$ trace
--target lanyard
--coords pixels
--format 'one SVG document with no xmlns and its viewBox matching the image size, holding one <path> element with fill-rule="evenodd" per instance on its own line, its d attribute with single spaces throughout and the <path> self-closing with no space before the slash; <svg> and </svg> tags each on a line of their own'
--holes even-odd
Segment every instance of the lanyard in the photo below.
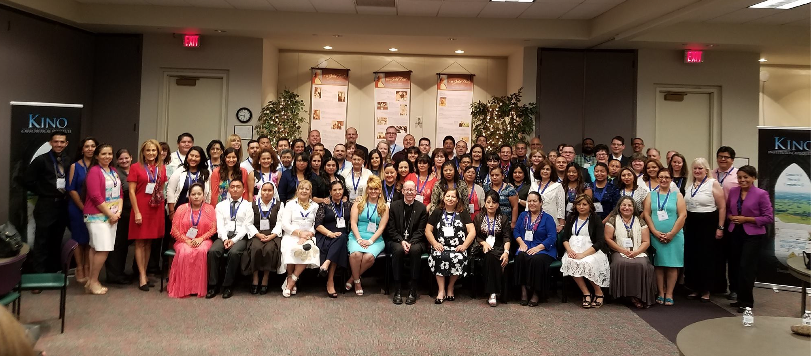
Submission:
<svg viewBox="0 0 811 356">
<path fill-rule="evenodd" d="M 742 207 L 743 203 L 742 192 L 740 192 L 737 202 L 737 212 L 739 215 L 742 214 Z"/>
<path fill-rule="evenodd" d="M 423 190 L 426 188 L 428 180 L 429 180 L 430 176 L 431 175 L 427 175 L 425 180 L 422 186 L 422 188 L 420 188 L 420 179 L 418 175 L 417 178 L 417 190 L 418 194 L 422 194 Z"/>
<path fill-rule="evenodd" d="M 56 173 L 57 178 L 64 178 L 65 176 L 64 169 L 60 170 L 61 166 L 57 162 L 57 160 L 55 156 L 52 151 L 48 153 L 50 154 L 50 156 L 52 159 L 54 167 L 55 175 Z"/>
<path fill-rule="evenodd" d="M 488 172 L 488 174 L 485 178 L 484 183 L 489 185 L 492 184 L 491 177 L 490 179 L 490 175 Z"/>
<path fill-rule="evenodd" d="M 260 179 L 263 184 L 266 180 L 265 179 L 265 173 L 263 173 L 260 169 L 259 171 Z M 268 180 L 266 181 L 270 182 L 271 180 L 270 178 L 272 173 L 269 172 L 268 175 Z"/>
<path fill-rule="evenodd" d="M 306 212 L 308 213 L 306 214 L 303 213 L 305 212 L 301 211 L 299 212 L 302 218 L 304 219 L 308 218 L 308 217 L 310 214 L 310 212 Z M 300 204 L 299 206 L 301 207 Z M 302 209 L 303 210 L 303 206 Z"/>
<path fill-rule="evenodd" d="M 114 170 L 114 169 L 108 167 L 108 168 L 110 171 L 109 173 L 104 171 L 104 169 L 100 167 L 103 173 L 110 176 L 113 182 L 114 187 L 117 187 L 118 182 L 117 175 Z"/>
<path fill-rule="evenodd" d="M 497 191 L 500 196 L 501 194 L 501 193 L 505 186 L 505 184 L 506 183 L 502 182 L 498 190 Z M 492 189 L 492 186 L 491 187 Z"/>
<path fill-rule="evenodd" d="M 477 177 L 478 177 L 480 170 L 483 164 L 483 162 L 482 164 L 480 160 L 480 164 L 475 168 Z"/>
<path fill-rule="evenodd" d="M 144 167 L 148 177 L 148 181 L 151 183 L 155 183 L 157 179 L 158 169 L 156 165 L 155 169 L 155 172 L 153 173 L 151 169 L 145 164 L 144 163 Z"/>
<path fill-rule="evenodd" d="M 252 160 L 249 156 L 245 161 L 246 161 L 250 164 L 252 165 Z"/>
<path fill-rule="evenodd" d="M 358 190 L 360 180 L 361 182 L 362 170 L 358 177 L 357 181 L 355 181 L 355 173 L 353 169 L 351 172 L 351 179 L 353 184 L 353 188 L 356 195 Z"/>
<path fill-rule="evenodd" d="M 485 222 L 487 226 L 487 230 L 490 236 L 495 236 L 495 228 L 496 222 L 495 218 L 493 219 L 492 224 L 492 226 L 489 217 L 486 213 L 485 216 Z"/>
<path fill-rule="evenodd" d="M 196 222 L 195 220 L 194 215 L 193 209 L 190 213 L 190 217 L 192 225 L 192 226 L 196 228 L 198 225 L 200 221 L 202 213 L 202 207 L 198 210 Z"/>
<path fill-rule="evenodd" d="M 691 197 L 695 197 L 695 196 L 700 189 L 702 185 L 703 185 L 707 178 L 707 176 L 705 176 L 699 185 L 699 186 L 695 188 L 696 189 L 691 188 Z"/>
<path fill-rule="evenodd" d="M 681 189 L 682 187 L 682 186 L 686 180 L 686 178 L 684 177 L 674 177 L 674 179 L 672 180 L 679 182 L 677 183 L 676 184 L 678 189 Z"/>
<path fill-rule="evenodd" d="M 393 197 L 393 195 L 396 189 L 395 189 L 393 185 L 391 191 L 389 191 L 388 186 L 388 185 L 384 183 L 383 185 L 384 187 L 386 199 L 387 202 L 391 202 Z"/>
<path fill-rule="evenodd" d="M 243 200 L 243 199 L 240 198 L 239 202 L 238 202 L 235 207 L 233 204 L 229 204 L 230 206 L 230 216 L 232 221 L 236 221 L 237 214 L 240 206 Z"/>
<path fill-rule="evenodd" d="M 632 219 L 629 225 L 626 225 L 624 221 L 624 220 L 621 219 L 627 231 L 631 231 L 635 221 L 635 216 L 632 216 Z M 629 233 L 629 238 L 631 237 Z"/>
<path fill-rule="evenodd" d="M 524 183 L 523 181 L 520 185 L 515 188 L 516 191 L 521 191 L 519 190 L 523 187 Z"/>
<path fill-rule="evenodd" d="M 392 154 L 394 153 L 396 148 L 396 144 L 392 144 L 391 148 L 390 149 L 390 154 L 394 155 Z"/>
<path fill-rule="evenodd" d="M 444 225 L 448 227 L 452 227 L 453 221 L 455 219 L 456 213 L 455 211 L 449 220 L 447 217 L 447 211 L 446 211 L 444 212 L 443 213 L 443 221 Z"/>
<path fill-rule="evenodd" d="M 525 227 L 526 231 L 536 231 L 542 217 L 543 213 L 541 211 L 535 221 L 530 224 L 531 214 L 527 214 L 525 222 Z"/>
<path fill-rule="evenodd" d="M 200 174 L 199 170 L 198 170 L 195 175 L 193 179 L 192 178 L 191 173 L 187 171 L 187 178 L 189 188 L 193 183 L 194 183 L 198 182 L 199 178 L 199 174 Z"/>
<path fill-rule="evenodd" d="M 340 207 L 340 214 L 338 214 L 338 210 L 336 209 L 336 205 L 333 201 L 333 203 L 331 203 L 331 207 L 337 219 L 339 219 L 343 218 L 344 214 L 344 205 L 341 203 L 339 203 Z"/>
<path fill-rule="evenodd" d="M 207 161 L 207 165 L 209 169 L 213 171 L 214 168 L 219 167 L 219 164 L 215 165 L 214 165 L 210 159 Z"/>
<path fill-rule="evenodd" d="M 664 203 L 660 203 L 661 198 L 659 192 L 657 192 L 657 206 L 659 211 L 663 211 L 665 209 L 667 202 L 669 198 L 670 192 L 667 193 L 665 198 Z"/>
<path fill-rule="evenodd" d="M 271 212 L 276 202 L 275 198 L 271 200 L 269 208 L 266 213 L 262 210 L 262 204 L 261 199 L 258 199 L 257 204 L 260 214 L 260 220 L 267 219 L 268 219 Z"/>
<path fill-rule="evenodd" d="M 716 174 L 718 178 L 720 184 L 723 184 L 724 180 L 729 176 L 734 168 L 734 166 L 730 168 L 729 171 L 725 172 L 719 172 L 716 168 Z M 724 173 L 724 177 L 722 178 L 721 179 L 721 174 Z"/>
<path fill-rule="evenodd" d="M 373 221 L 372 218 L 375 214 L 377 211 L 377 206 L 378 205 L 374 204 L 374 208 L 372 209 L 366 209 L 366 213 L 367 221 L 371 222 Z M 367 203 L 367 208 L 368 208 L 368 204 Z M 371 210 L 371 215 L 370 213 Z"/>
<path fill-rule="evenodd" d="M 657 187 L 653 188 L 651 188 L 651 182 L 649 179 L 648 184 L 649 189 L 652 193 L 652 191 L 655 191 L 659 189 L 660 185 L 658 184 L 657 183 Z"/>
<path fill-rule="evenodd" d="M 345 168 L 346 162 L 346 160 L 343 160 L 343 161 L 340 168 L 340 172 L 343 172 Z"/>
<path fill-rule="evenodd" d="M 178 159 L 181 163 L 182 165 L 183 159 L 181 158 L 181 154 L 180 156 L 179 151 L 176 151 L 176 155 Z"/>
<path fill-rule="evenodd" d="M 601 202 L 604 195 L 606 189 L 608 185 L 608 183 L 602 188 L 601 189 L 596 186 L 596 184 L 595 182 L 594 189 L 594 197 L 595 197 L 597 201 Z M 599 191 L 599 195 L 597 194 Z"/>
<path fill-rule="evenodd" d="M 84 159 L 80 159 L 78 162 L 81 167 L 83 168 L 85 173 L 87 173 L 87 167 L 85 163 L 84 164 Z"/>
<path fill-rule="evenodd" d="M 541 194 L 542 195 L 545 191 L 550 183 L 551 183 L 551 178 L 544 186 L 542 190 L 541 189 L 540 183 L 539 181 L 538 190 L 539 194 Z"/>
<path fill-rule="evenodd" d="M 474 195 L 476 195 L 475 190 L 475 183 L 473 183 L 470 189 L 469 200 L 469 204 L 472 204 L 473 202 Z"/>
<path fill-rule="evenodd" d="M 575 228 L 575 235 L 578 236 L 583 227 L 586 226 L 590 218 L 587 218 L 584 222 L 578 229 L 577 224 L 577 222 L 580 220 L 578 219 L 574 222 Z"/>
<path fill-rule="evenodd" d="M 632 190 L 629 191 L 631 192 L 626 195 L 626 188 L 623 188 L 621 192 L 621 193 L 623 197 L 625 196 L 629 196 L 633 197 L 634 191 Z"/>
</svg>

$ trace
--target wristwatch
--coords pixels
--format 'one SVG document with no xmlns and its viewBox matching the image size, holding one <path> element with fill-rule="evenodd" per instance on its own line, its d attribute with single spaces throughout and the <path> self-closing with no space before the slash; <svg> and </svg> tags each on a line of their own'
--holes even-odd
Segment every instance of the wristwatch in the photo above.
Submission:
<svg viewBox="0 0 811 356">
<path fill-rule="evenodd" d="M 724 230 L 724 227 L 721 225 L 720 225 L 716 228 L 719 230 Z"/>
</svg>

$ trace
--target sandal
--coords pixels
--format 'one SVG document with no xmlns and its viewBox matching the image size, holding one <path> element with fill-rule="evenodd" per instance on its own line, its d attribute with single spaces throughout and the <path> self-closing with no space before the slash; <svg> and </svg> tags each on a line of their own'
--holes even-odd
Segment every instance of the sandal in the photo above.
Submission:
<svg viewBox="0 0 811 356">
<path fill-rule="evenodd" d="M 686 296 L 686 298 L 689 300 L 694 300 L 699 298 L 699 294 L 697 293 L 691 293 Z"/>
<path fill-rule="evenodd" d="M 595 296 L 591 304 L 593 309 L 594 308 L 596 309 L 600 308 L 603 304 L 604 295 L 599 295 Z"/>
<path fill-rule="evenodd" d="M 582 298 L 582 303 L 581 307 L 585 309 L 587 309 L 591 308 L 592 300 L 590 293 L 589 295 L 583 295 Z"/>
<path fill-rule="evenodd" d="M 673 306 L 674 304 L 674 300 L 671 298 L 665 298 L 664 301 L 664 305 L 667 306 Z"/>
<path fill-rule="evenodd" d="M 88 286 L 87 285 L 86 290 L 88 294 L 97 295 L 103 295 L 107 293 L 108 292 L 108 288 L 104 287 L 99 284 L 98 283 L 97 288 L 93 288 L 93 286 Z"/>
<path fill-rule="evenodd" d="M 645 307 L 645 306 L 640 300 L 635 297 L 631 299 L 631 301 L 635 308 L 640 309 L 644 309 Z"/>
<path fill-rule="evenodd" d="M 492 307 L 494 307 L 497 305 L 497 301 L 496 294 L 491 294 L 488 300 L 488 304 Z"/>
<path fill-rule="evenodd" d="M 344 286 L 345 286 L 346 291 L 350 291 L 352 289 L 353 285 L 353 283 L 347 282 L 346 282 Z"/>
<path fill-rule="evenodd" d="M 665 303 L 664 302 L 665 300 L 663 296 L 657 296 L 655 300 L 656 303 L 661 305 Z"/>
<path fill-rule="evenodd" d="M 361 296 L 365 293 L 364 292 L 362 288 L 360 289 L 356 289 L 355 291 L 356 295 Z M 361 280 L 359 279 L 353 281 L 356 286 L 360 284 Z"/>
</svg>

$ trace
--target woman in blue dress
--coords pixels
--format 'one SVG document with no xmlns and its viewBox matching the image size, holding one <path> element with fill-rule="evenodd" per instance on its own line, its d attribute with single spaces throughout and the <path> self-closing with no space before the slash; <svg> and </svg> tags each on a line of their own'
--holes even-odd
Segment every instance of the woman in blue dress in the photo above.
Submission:
<svg viewBox="0 0 811 356">
<path fill-rule="evenodd" d="M 659 189 L 652 192 L 646 197 L 643 203 L 644 212 L 643 216 L 647 223 L 650 230 L 651 244 L 655 249 L 654 262 L 658 293 L 656 300 L 657 304 L 673 305 L 673 290 L 678 278 L 679 268 L 684 267 L 684 243 L 683 228 L 687 213 L 685 200 L 677 189 L 672 189 L 670 172 L 666 170 L 659 170 L 657 177 L 659 181 Z"/>
<path fill-rule="evenodd" d="M 368 178 L 365 190 L 360 200 L 353 205 L 351 211 L 351 230 L 349 234 L 347 247 L 350 255 L 349 262 L 352 275 L 345 285 L 346 290 L 350 290 L 354 284 L 356 295 L 363 295 L 363 290 L 361 285 L 360 276 L 373 265 L 376 257 L 384 248 L 385 244 L 382 237 L 389 215 L 385 199 L 382 193 L 382 180 L 378 177 L 373 175 Z"/>
<path fill-rule="evenodd" d="M 66 190 L 71 198 L 68 201 L 68 208 L 69 226 L 71 233 L 71 238 L 79 244 L 75 253 L 74 257 L 76 264 L 75 277 L 77 282 L 82 283 L 87 282 L 90 270 L 89 261 L 89 233 L 85 223 L 83 214 L 86 176 L 98 142 L 95 138 L 87 137 L 81 141 L 75 158 L 76 162 L 70 166 Z"/>
</svg>

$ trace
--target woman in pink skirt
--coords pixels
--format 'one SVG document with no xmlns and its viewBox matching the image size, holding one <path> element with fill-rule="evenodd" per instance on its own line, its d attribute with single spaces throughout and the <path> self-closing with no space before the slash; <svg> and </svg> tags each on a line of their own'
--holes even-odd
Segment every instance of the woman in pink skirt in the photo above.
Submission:
<svg viewBox="0 0 811 356">
<path fill-rule="evenodd" d="M 176 208 L 172 224 L 171 234 L 176 240 L 174 247 L 176 255 L 173 261 L 169 279 L 168 290 L 170 297 L 180 298 L 195 294 L 199 297 L 205 296 L 207 289 L 207 253 L 212 244 L 211 236 L 216 233 L 216 215 L 214 207 L 204 203 L 204 186 L 200 183 L 194 183 L 189 189 L 189 203 Z"/>
</svg>

